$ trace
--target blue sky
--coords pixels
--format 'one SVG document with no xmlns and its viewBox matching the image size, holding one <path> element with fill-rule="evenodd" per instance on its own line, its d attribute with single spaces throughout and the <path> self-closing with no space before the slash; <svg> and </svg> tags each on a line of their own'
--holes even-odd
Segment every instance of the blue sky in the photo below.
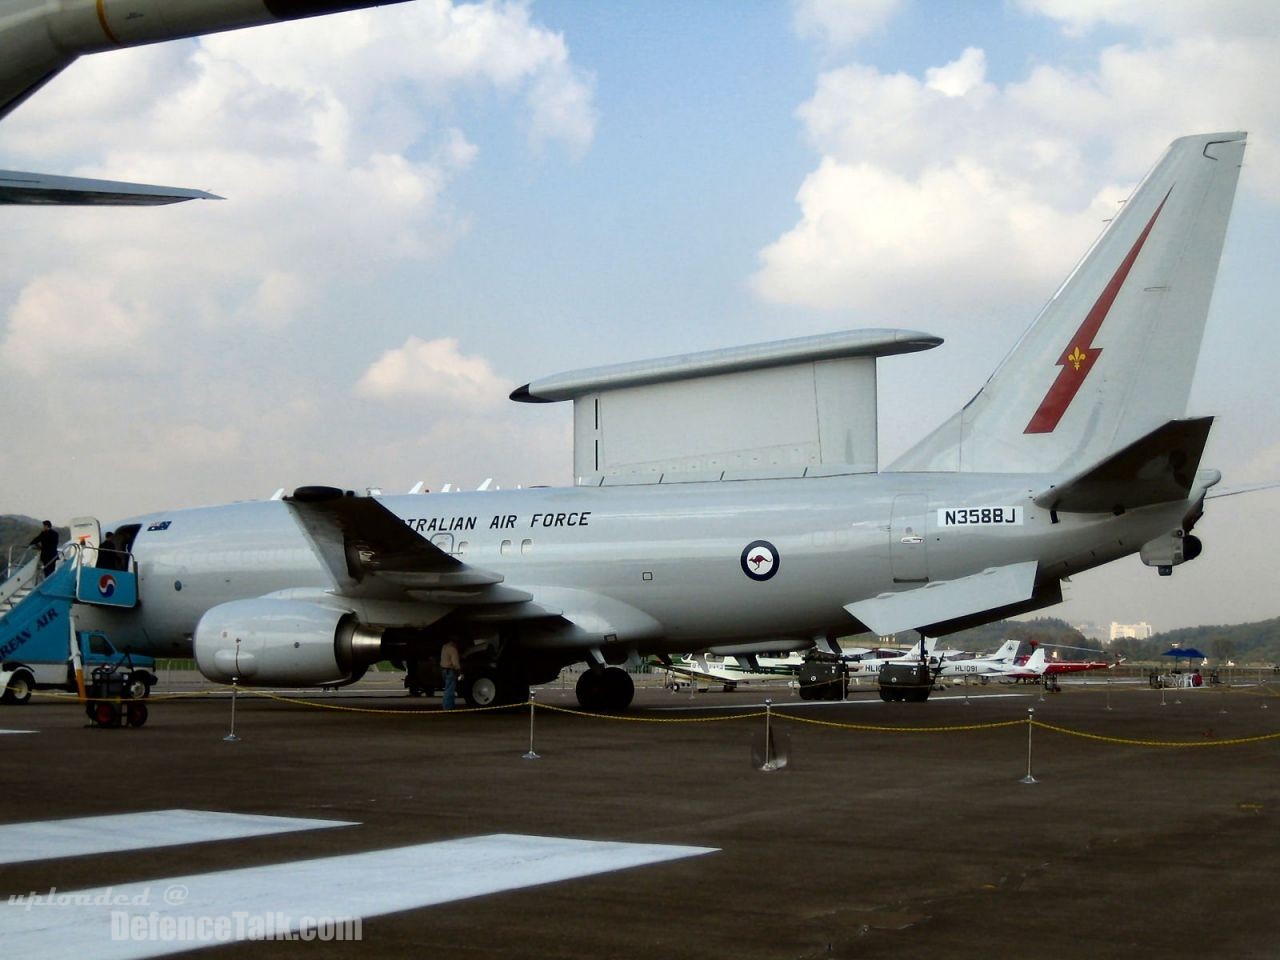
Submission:
<svg viewBox="0 0 1280 960">
<path fill-rule="evenodd" d="M 1280 16 L 1270 2 L 1035 0 L 989 4 L 864 0 L 682 4 L 486 3 L 416 0 L 399 6 L 84 58 L 0 126 L 3 166 L 201 186 L 228 199 L 148 211 L 11 210 L 0 270 L 0 372 L 9 406 L 0 453 L 0 509 L 62 519 L 259 497 L 303 483 L 381 485 L 569 482 L 569 409 L 508 404 L 513 385 L 575 367 L 864 326 L 920 328 L 947 338 L 941 349 L 884 363 L 881 375 L 881 462 L 887 462 L 974 393 L 1121 200 L 1174 136 L 1213 129 L 1249 129 L 1250 142 L 1191 409 L 1220 416 L 1207 458 L 1234 482 L 1280 478 L 1280 404 L 1273 389 L 1280 191 Z M 1159 627 L 1275 616 L 1268 545 L 1280 534 L 1279 494 L 1221 500 L 1201 527 L 1207 555 L 1163 581 L 1131 559 L 1078 579 L 1060 613 L 1073 619 L 1148 620 Z"/>
</svg>

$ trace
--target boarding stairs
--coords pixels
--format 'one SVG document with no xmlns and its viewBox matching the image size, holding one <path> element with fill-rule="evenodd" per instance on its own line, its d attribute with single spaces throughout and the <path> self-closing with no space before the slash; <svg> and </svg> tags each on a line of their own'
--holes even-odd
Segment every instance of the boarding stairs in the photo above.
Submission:
<svg viewBox="0 0 1280 960">
<path fill-rule="evenodd" d="M 8 562 L 6 578 L 0 582 L 0 668 L 6 661 L 23 658 L 22 648 L 30 644 L 38 644 L 40 635 L 47 629 L 55 629 L 64 634 L 71 621 L 74 604 L 124 608 L 137 606 L 137 586 L 136 567 L 131 556 L 127 556 L 127 570 L 105 569 L 92 565 L 100 561 L 95 537 L 92 542 L 69 542 L 62 547 L 54 571 L 46 576 L 40 559 L 31 549 Z"/>
<path fill-rule="evenodd" d="M 37 581 L 40 570 L 39 556 L 29 556 L 9 564 L 10 575 L 0 583 L 0 622 L 11 611 L 17 607 L 32 591 Z"/>
</svg>

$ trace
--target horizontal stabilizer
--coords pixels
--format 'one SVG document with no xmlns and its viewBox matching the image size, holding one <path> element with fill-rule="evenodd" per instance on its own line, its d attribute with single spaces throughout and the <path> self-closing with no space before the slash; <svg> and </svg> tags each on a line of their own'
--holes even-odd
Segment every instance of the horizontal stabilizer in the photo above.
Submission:
<svg viewBox="0 0 1280 960">
<path fill-rule="evenodd" d="M 1213 417 L 1171 421 L 1114 453 L 1087 470 L 1038 494 L 1034 499 L 1039 506 L 1060 511 L 1090 513 L 1119 512 L 1155 504 L 1185 500 L 1190 494 Z"/>
<path fill-rule="evenodd" d="M 1029 561 L 1000 567 L 988 568 L 980 573 L 950 581 L 938 581 L 907 591 L 883 594 L 872 599 L 845 605 L 844 609 L 878 635 L 883 636 L 956 620 L 985 611 L 1017 604 L 1030 599 L 1034 594 L 1038 562 Z"/>
<path fill-rule="evenodd" d="M 171 204 L 193 199 L 223 199 L 215 195 L 201 190 L 115 181 L 62 176 L 7 170 L 0 170 L 0 205 L 90 205 L 143 206 Z"/>
</svg>

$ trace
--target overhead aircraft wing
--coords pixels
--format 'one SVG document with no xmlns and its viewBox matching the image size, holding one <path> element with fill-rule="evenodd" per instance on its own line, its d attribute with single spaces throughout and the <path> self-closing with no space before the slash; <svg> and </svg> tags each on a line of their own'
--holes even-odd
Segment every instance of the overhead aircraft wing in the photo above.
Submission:
<svg viewBox="0 0 1280 960">
<path fill-rule="evenodd" d="M 1036 495 L 1034 499 L 1039 506 L 1060 511 L 1090 513 L 1119 512 L 1144 506 L 1187 499 L 1190 495 L 1213 417 L 1170 421 L 1061 484 L 1056 484 Z"/>
<path fill-rule="evenodd" d="M 224 199 L 216 195 L 201 190 L 106 180 L 61 176 L 10 170 L 0 170 L 0 205 L 102 205 L 145 206 L 172 204 L 193 199 Z"/>
<path fill-rule="evenodd" d="M 977 574 L 948 581 L 937 581 L 906 591 L 882 594 L 874 598 L 844 605 L 844 609 L 875 633 L 884 636 L 909 630 L 917 630 L 962 619 L 985 611 L 1017 605 L 1034 597 L 1038 562 L 1028 561 L 1000 567 L 989 568 Z"/>
<path fill-rule="evenodd" d="M 332 487 L 302 487 L 284 499 L 316 555 L 330 575 L 339 594 L 353 598 L 396 597 L 457 603 L 513 604 L 532 600 L 530 593 L 500 586 L 502 575 L 472 567 L 423 538 L 373 497 L 354 496 Z"/>
</svg>

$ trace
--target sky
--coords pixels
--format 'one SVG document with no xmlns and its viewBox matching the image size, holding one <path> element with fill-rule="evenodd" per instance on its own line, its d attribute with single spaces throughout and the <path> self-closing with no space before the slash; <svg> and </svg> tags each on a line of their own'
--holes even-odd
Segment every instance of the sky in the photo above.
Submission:
<svg viewBox="0 0 1280 960">
<path fill-rule="evenodd" d="M 0 166 L 204 188 L 226 198 L 151 209 L 7 208 L 0 272 L 0 511 L 65 521 L 257 498 L 312 482 L 355 488 L 572 482 L 570 406 L 509 403 L 512 387 L 568 369 L 863 327 L 904 327 L 943 336 L 941 348 L 881 362 L 880 459 L 885 465 L 974 394 L 1170 139 L 1192 132 L 1248 129 L 1249 145 L 1188 412 L 1218 416 L 1205 458 L 1231 485 L 1280 479 L 1280 396 L 1273 385 L 1280 340 L 1273 309 L 1280 294 L 1280 7 L 1269 0 L 1013 0 L 964 3 L 888 0 L 616 4 L 418 0 L 394 6 L 84 57 L 0 124 Z M 1149 622 L 1158 629 L 1280 616 L 1271 544 L 1280 542 L 1280 490 L 1214 500 L 1197 529 L 1206 553 L 1163 579 L 1131 557 L 1073 579 L 1064 604 L 1045 612 L 1076 622 Z"/>
</svg>

